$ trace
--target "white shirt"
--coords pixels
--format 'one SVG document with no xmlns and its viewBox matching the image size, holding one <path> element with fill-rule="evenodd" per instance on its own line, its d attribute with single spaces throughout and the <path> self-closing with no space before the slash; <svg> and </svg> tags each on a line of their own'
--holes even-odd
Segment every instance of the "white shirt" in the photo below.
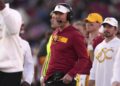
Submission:
<svg viewBox="0 0 120 86">
<path fill-rule="evenodd" d="M 113 68 L 113 72 L 112 83 L 116 81 L 119 82 L 120 82 L 120 47 L 116 55 L 116 57 Z"/>
<path fill-rule="evenodd" d="M 23 68 L 24 66 L 23 73 L 23 81 L 25 81 L 29 83 L 30 84 L 31 84 L 33 79 L 34 73 L 34 66 L 33 59 L 30 47 L 29 43 L 21 38 L 21 41 L 22 47 L 24 51 L 24 61 Z"/>
<path fill-rule="evenodd" d="M 1 36 L 0 43 L 0 71 L 5 72 L 19 72 L 23 70 L 23 52 L 22 45 L 20 43 L 19 32 L 22 24 L 22 20 L 21 16 L 17 11 L 12 9 L 7 6 L 1 11 L 0 12 L 0 19 L 4 18 L 3 19 L 4 21 L 0 24 L 5 24 L 2 26 L 6 26 L 2 28 L 3 30 L 2 34 L 3 32 L 3 35 Z"/>
<path fill-rule="evenodd" d="M 94 58 L 93 64 L 90 72 L 90 80 L 95 80 L 95 86 L 111 86 L 111 80 L 113 73 L 113 65 L 115 58 L 115 56 L 118 50 L 118 46 L 120 46 L 120 40 L 116 37 L 114 38 L 110 41 L 109 41 L 107 44 L 105 40 L 96 47 L 94 54 L 95 57 Z"/>
</svg>

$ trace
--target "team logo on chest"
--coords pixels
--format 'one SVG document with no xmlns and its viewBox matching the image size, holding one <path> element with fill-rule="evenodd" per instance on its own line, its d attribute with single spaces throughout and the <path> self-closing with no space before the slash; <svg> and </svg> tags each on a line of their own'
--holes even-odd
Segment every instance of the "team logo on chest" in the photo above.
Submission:
<svg viewBox="0 0 120 86">
<path fill-rule="evenodd" d="M 67 43 L 68 39 L 69 38 L 61 36 L 55 35 L 52 36 L 53 42 L 58 42 Z"/>
<path fill-rule="evenodd" d="M 105 61 L 106 60 L 111 60 L 113 55 L 114 50 L 111 48 L 103 48 L 102 50 L 96 53 L 96 59 L 101 63 Z"/>
</svg>

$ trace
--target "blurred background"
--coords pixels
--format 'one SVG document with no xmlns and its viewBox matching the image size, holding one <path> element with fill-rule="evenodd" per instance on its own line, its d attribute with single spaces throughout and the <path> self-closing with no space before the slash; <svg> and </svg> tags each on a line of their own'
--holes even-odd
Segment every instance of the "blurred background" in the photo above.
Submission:
<svg viewBox="0 0 120 86">
<path fill-rule="evenodd" d="M 120 20 L 120 0 L 15 0 L 9 5 L 13 8 L 18 10 L 22 15 L 25 26 L 25 34 L 23 35 L 24 39 L 26 39 L 30 44 L 32 50 L 33 58 L 34 56 L 35 70 L 35 77 L 33 81 L 33 85 L 36 86 L 40 86 L 39 83 L 40 74 L 42 65 L 44 61 L 44 57 L 46 56 L 46 44 L 52 31 L 50 27 L 50 13 L 53 9 L 56 4 L 59 3 L 64 2 L 68 3 L 72 6 L 73 10 L 74 17 L 74 21 L 81 20 L 83 20 L 88 14 L 92 12 L 96 12 L 100 13 L 103 17 L 103 18 L 108 17 L 115 17 L 119 22 Z"/>
</svg>

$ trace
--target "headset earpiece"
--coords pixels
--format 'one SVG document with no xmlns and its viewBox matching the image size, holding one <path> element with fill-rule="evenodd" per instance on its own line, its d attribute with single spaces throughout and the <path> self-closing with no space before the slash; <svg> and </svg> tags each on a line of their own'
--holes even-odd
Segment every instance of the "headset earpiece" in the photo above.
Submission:
<svg viewBox="0 0 120 86">
<path fill-rule="evenodd" d="M 65 7 L 71 11 L 67 13 L 67 20 L 71 22 L 73 18 L 73 14 L 72 7 L 69 5 L 65 3 L 60 3 L 57 5 L 61 5 Z"/>
</svg>

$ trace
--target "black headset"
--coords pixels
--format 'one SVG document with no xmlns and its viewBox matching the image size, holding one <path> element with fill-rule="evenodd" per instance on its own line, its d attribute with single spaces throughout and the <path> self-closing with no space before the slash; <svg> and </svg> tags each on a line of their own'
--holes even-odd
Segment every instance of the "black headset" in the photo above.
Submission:
<svg viewBox="0 0 120 86">
<path fill-rule="evenodd" d="M 56 5 L 61 5 L 67 8 L 67 10 L 68 8 L 70 12 L 67 13 L 67 20 L 71 22 L 73 18 L 73 14 L 72 7 L 66 3 L 60 3 Z"/>
</svg>

